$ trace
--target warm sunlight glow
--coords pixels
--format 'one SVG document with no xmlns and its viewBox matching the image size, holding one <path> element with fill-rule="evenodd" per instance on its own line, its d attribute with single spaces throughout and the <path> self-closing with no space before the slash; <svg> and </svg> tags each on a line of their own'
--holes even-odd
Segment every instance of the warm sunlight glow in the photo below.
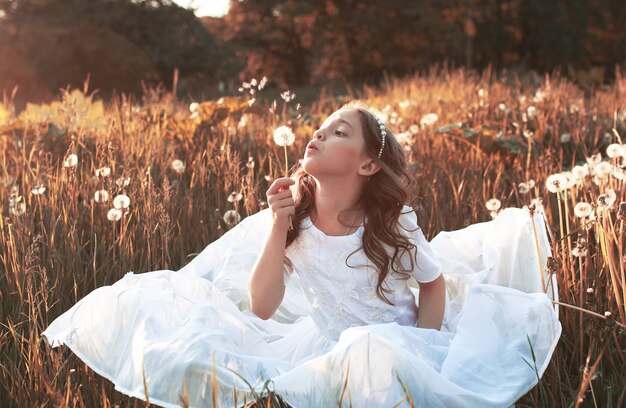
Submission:
<svg viewBox="0 0 626 408">
<path fill-rule="evenodd" d="M 192 8 L 196 9 L 195 14 L 199 17 L 209 16 L 216 17 L 220 17 L 224 16 L 227 12 L 229 7 L 229 0 L 172 0 L 176 3 L 182 7 L 188 8 Z"/>
</svg>

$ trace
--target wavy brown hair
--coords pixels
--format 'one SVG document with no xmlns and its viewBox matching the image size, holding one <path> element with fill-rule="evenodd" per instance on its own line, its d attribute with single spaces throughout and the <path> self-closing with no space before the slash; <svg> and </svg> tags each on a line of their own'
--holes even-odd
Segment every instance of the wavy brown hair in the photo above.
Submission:
<svg viewBox="0 0 626 408">
<path fill-rule="evenodd" d="M 378 155 L 382 141 L 378 123 L 375 116 L 365 104 L 359 101 L 353 101 L 341 107 L 357 110 L 362 125 L 366 151 L 381 167 L 365 184 L 358 207 L 363 209 L 366 217 L 361 247 L 351 253 L 347 258 L 362 249 L 379 274 L 375 291 L 379 298 L 387 304 L 392 304 L 384 294 L 392 292 L 383 286 L 386 277 L 392 271 L 407 279 L 414 266 L 415 245 L 401 233 L 398 221 L 404 204 L 409 200 L 409 189 L 415 181 L 408 171 L 405 153 L 387 126 L 386 142 L 379 159 Z M 315 208 L 315 180 L 300 167 L 292 176 L 296 181 L 297 190 L 295 196 L 295 214 L 293 218 L 293 229 L 288 232 L 286 243 L 287 247 L 299 236 L 301 221 L 310 215 Z M 400 260 L 405 251 L 411 254 L 409 271 L 402 269 Z M 341 213 L 338 221 L 347 226 L 341 220 Z"/>
</svg>

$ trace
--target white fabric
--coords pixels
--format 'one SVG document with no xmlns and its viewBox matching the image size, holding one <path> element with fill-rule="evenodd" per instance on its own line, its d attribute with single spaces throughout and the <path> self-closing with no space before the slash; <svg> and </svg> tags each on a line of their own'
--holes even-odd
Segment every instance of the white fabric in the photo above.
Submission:
<svg viewBox="0 0 626 408">
<path fill-rule="evenodd" d="M 550 250 L 542 218 L 535 216 L 540 256 L 538 260 L 529 214 L 522 209 L 506 209 L 493 221 L 475 224 L 458 231 L 439 233 L 429 244 L 411 212 L 401 216 L 399 226 L 418 247 L 412 277 L 419 282 L 429 282 L 443 273 L 447 285 L 445 321 L 441 331 L 417 328 L 419 285 L 390 274 L 384 284 L 394 292 L 386 295 L 396 306 L 386 305 L 375 294 L 375 275 L 362 251 L 345 258 L 359 247 L 364 228 L 346 237 L 327 236 L 305 218 L 301 237 L 286 251 L 294 271 L 284 270 L 286 282 L 285 296 L 274 317 L 265 321 L 257 317 L 248 308 L 247 277 L 259 253 L 272 220 L 268 209 L 246 218 L 239 225 L 208 246 L 187 265 L 176 272 L 165 270 L 136 274 L 130 272 L 113 285 L 96 289 L 59 317 L 42 333 L 54 347 L 64 343 L 94 370 L 114 382 L 117 390 L 144 399 L 143 378 L 145 374 L 150 401 L 166 407 L 179 406 L 185 383 L 190 404 L 195 407 L 212 406 L 211 369 L 216 369 L 218 407 L 228 407 L 251 399 L 250 386 L 260 393 L 265 381 L 293 407 L 337 406 L 344 382 L 348 381 L 342 404 L 358 407 L 390 407 L 406 398 L 405 387 L 416 406 L 441 407 L 499 407 L 511 405 L 537 383 L 546 368 L 561 332 L 558 314 L 550 301 L 552 290 L 543 295 L 539 263 L 544 266 Z M 410 265 L 407 253 L 400 262 L 406 268 Z"/>
</svg>

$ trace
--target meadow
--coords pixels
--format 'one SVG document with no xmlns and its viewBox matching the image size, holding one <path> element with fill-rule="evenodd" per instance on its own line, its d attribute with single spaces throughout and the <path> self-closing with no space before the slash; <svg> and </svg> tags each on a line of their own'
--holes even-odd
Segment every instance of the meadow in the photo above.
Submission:
<svg viewBox="0 0 626 408">
<path fill-rule="evenodd" d="M 176 270 L 243 218 L 265 207 L 265 192 L 271 180 L 285 173 L 285 154 L 271 137 L 276 126 L 291 126 L 297 139 L 288 149 L 288 166 L 296 166 L 312 133 L 325 117 L 349 98 L 363 98 L 385 118 L 405 148 L 416 183 L 412 190 L 413 203 L 427 237 L 493 218 L 505 207 L 528 207 L 545 215 L 554 254 L 546 268 L 558 278 L 562 338 L 540 383 L 517 402 L 519 407 L 571 406 L 618 407 L 626 405 L 626 295 L 624 229 L 626 221 L 626 151 L 621 140 L 626 132 L 626 79 L 618 77 L 613 84 L 588 91 L 557 75 L 541 77 L 437 69 L 404 79 L 387 78 L 378 86 L 351 90 L 341 97 L 322 92 L 315 100 L 300 104 L 297 93 L 269 99 L 257 80 L 244 82 L 240 95 L 216 101 L 181 101 L 162 88 L 145 89 L 141 99 L 122 95 L 105 102 L 85 88 L 63 91 L 53 104 L 28 105 L 19 113 L 8 96 L 0 106 L 0 400 L 11 406 L 131 406 L 144 404 L 119 393 L 65 348 L 52 350 L 39 336 L 51 321 L 92 290 L 116 281 L 129 271 Z"/>
</svg>

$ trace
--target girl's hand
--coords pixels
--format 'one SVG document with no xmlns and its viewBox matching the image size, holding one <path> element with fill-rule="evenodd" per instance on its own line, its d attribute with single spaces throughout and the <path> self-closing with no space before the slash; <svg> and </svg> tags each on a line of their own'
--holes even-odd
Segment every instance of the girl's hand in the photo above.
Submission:
<svg viewBox="0 0 626 408">
<path fill-rule="evenodd" d="M 295 213 L 295 202 L 291 190 L 289 186 L 295 184 L 295 180 L 283 177 L 275 180 L 269 188 L 266 193 L 268 205 L 272 212 L 275 227 L 286 230 L 291 226 L 291 218 Z"/>
</svg>

